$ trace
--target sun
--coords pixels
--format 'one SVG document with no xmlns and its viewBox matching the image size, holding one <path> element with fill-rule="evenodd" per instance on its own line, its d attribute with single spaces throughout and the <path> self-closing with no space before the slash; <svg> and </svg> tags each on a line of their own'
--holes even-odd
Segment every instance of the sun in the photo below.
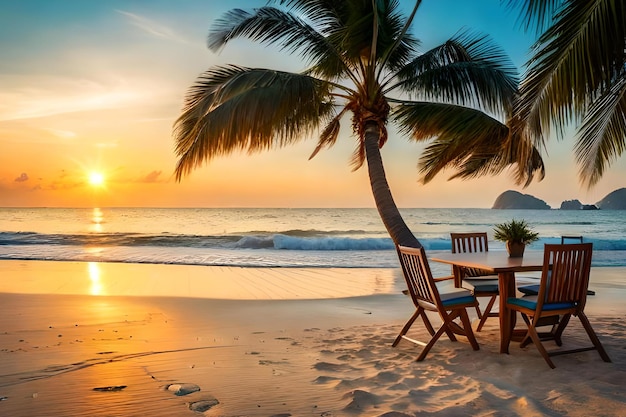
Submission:
<svg viewBox="0 0 626 417">
<path fill-rule="evenodd" d="M 90 172 L 88 179 L 91 186 L 98 187 L 103 186 L 105 181 L 105 178 L 103 174 L 99 172 Z"/>
</svg>

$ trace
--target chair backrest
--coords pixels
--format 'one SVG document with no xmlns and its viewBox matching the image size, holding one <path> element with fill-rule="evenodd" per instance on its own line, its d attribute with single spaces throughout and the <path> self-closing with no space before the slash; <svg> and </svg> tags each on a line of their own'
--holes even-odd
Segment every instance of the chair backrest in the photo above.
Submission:
<svg viewBox="0 0 626 417">
<path fill-rule="evenodd" d="M 541 310 L 545 304 L 553 304 L 570 303 L 575 305 L 577 311 L 582 311 L 585 306 L 591 266 L 593 243 L 579 243 L 575 244 L 544 244 L 544 257 L 542 273 L 537 301 L 537 310 Z"/>
<path fill-rule="evenodd" d="M 583 243 L 583 237 L 579 235 L 576 236 L 572 235 L 564 235 L 562 236 L 561 237 L 561 244 L 567 243 L 566 241 L 570 240 L 577 241 L 574 243 Z M 571 242 L 569 243 L 573 243 L 575 242 Z"/>
<path fill-rule="evenodd" d="M 487 233 L 483 232 L 473 232 L 469 233 L 450 233 L 452 244 L 452 253 L 484 252 L 488 251 L 488 242 Z"/>
<path fill-rule="evenodd" d="M 452 253 L 463 253 L 486 252 L 488 251 L 488 238 L 486 232 L 469 232 L 467 233 L 450 233 L 452 246 Z M 492 274 L 477 268 L 464 268 L 463 271 L 464 275 L 468 277 L 478 277 Z"/>
<path fill-rule="evenodd" d="M 416 307 L 419 306 L 432 310 L 441 306 L 441 300 L 426 257 L 424 247 L 416 248 L 401 246 L 397 246 L 400 262 L 410 295 Z"/>
</svg>

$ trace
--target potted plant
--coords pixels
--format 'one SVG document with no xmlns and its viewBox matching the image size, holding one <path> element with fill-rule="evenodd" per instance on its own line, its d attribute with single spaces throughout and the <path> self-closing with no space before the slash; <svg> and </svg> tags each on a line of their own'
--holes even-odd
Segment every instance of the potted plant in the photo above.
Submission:
<svg viewBox="0 0 626 417">
<path fill-rule="evenodd" d="M 506 242 L 506 247 L 510 257 L 522 257 L 525 249 L 525 246 L 539 239 L 538 233 L 534 232 L 525 220 L 517 220 L 513 219 L 512 221 L 494 225 L 494 240 Z"/>
</svg>

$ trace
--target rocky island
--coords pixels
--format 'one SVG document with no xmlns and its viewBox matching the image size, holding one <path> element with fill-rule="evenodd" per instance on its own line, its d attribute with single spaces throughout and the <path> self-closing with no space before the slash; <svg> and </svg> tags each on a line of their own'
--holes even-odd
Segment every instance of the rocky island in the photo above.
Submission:
<svg viewBox="0 0 626 417">
<path fill-rule="evenodd" d="M 597 207 L 603 210 L 626 210 L 626 188 L 622 188 L 612 192 L 596 203 Z"/>
<path fill-rule="evenodd" d="M 512 190 L 508 190 L 499 195 L 493 204 L 492 209 L 538 209 L 543 210 L 552 208 L 544 201 L 531 195 L 525 194 Z M 578 199 L 570 200 L 566 200 L 561 203 L 560 210 L 595 210 L 599 209 L 606 210 L 626 210 L 626 188 L 621 188 L 612 192 L 595 204 L 582 204 Z"/>
<path fill-rule="evenodd" d="M 552 208 L 544 201 L 530 195 L 511 190 L 508 190 L 499 195 L 491 209 L 543 209 L 548 210 Z"/>
<path fill-rule="evenodd" d="M 579 200 L 575 199 L 576 200 L 566 200 L 561 203 L 560 210 L 596 210 L 599 208 L 594 204 L 582 204 Z"/>
</svg>

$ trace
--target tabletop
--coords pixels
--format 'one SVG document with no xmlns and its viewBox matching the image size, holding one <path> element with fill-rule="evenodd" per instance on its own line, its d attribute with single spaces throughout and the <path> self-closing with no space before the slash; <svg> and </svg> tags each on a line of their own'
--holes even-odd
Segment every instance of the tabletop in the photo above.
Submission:
<svg viewBox="0 0 626 417">
<path fill-rule="evenodd" d="M 506 251 L 487 251 L 489 252 L 465 253 L 454 253 L 444 252 L 431 257 L 432 261 L 465 267 L 479 268 L 496 273 L 503 272 L 512 272 L 535 271 L 541 270 L 543 265 L 543 251 L 527 251 L 523 257 L 510 257 Z"/>
</svg>

